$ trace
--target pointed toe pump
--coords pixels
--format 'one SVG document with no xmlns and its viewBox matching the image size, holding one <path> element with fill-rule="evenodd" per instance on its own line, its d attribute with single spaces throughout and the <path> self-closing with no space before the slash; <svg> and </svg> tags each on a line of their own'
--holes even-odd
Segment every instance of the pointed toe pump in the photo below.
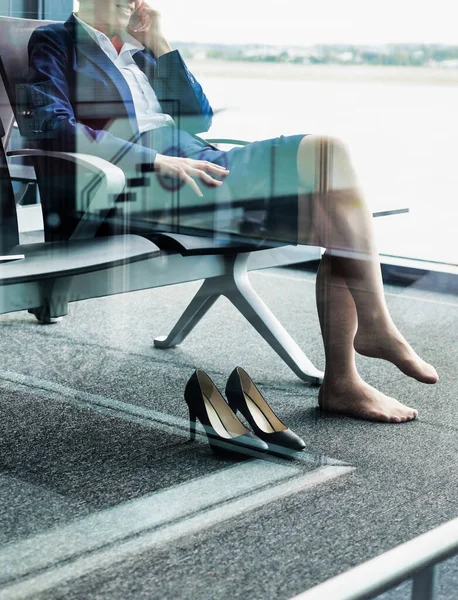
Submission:
<svg viewBox="0 0 458 600">
<path fill-rule="evenodd" d="M 267 444 L 250 431 L 242 424 L 210 378 L 204 371 L 197 369 L 188 381 L 185 390 L 185 400 L 189 408 L 191 441 L 195 439 L 196 431 L 196 421 L 199 420 L 205 430 L 211 450 L 216 454 L 234 457 L 246 457 L 250 453 L 246 451 L 266 452 L 268 448 Z"/>
<path fill-rule="evenodd" d="M 230 406 L 235 413 L 238 409 L 246 419 L 256 435 L 268 444 L 271 451 L 275 451 L 276 447 L 286 448 L 291 451 L 300 451 L 305 449 L 305 442 L 280 421 L 257 388 L 253 381 L 241 367 L 236 367 L 229 378 L 226 387 L 226 394 Z"/>
</svg>

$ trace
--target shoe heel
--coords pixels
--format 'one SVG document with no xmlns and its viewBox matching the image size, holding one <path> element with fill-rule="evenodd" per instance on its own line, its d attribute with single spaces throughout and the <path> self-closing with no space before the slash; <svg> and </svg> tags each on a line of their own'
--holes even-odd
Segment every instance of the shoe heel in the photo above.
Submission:
<svg viewBox="0 0 458 600">
<path fill-rule="evenodd" d="M 189 411 L 190 431 L 190 441 L 194 441 L 196 438 L 196 423 L 197 417 L 195 412 L 191 406 L 189 406 Z"/>
<path fill-rule="evenodd" d="M 239 408 L 235 402 L 233 401 L 232 396 L 229 396 L 226 390 L 226 397 L 230 408 L 233 412 L 236 415 Z"/>
</svg>

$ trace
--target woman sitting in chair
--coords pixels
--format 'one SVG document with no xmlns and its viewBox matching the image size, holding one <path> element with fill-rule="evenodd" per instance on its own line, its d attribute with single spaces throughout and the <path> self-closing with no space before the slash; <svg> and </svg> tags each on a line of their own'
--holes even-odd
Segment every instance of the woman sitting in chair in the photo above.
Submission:
<svg viewBox="0 0 458 600">
<path fill-rule="evenodd" d="M 127 171 L 153 171 L 151 197 L 179 195 L 180 204 L 212 206 L 242 202 L 246 207 L 261 206 L 265 217 L 256 235 L 266 241 L 316 245 L 327 248 L 318 270 L 316 290 L 318 310 L 326 356 L 325 377 L 319 393 L 319 406 L 326 411 L 337 412 L 368 420 L 398 423 L 415 419 L 419 413 L 366 384 L 357 372 L 354 353 L 390 361 L 409 377 L 432 384 L 439 380 L 435 369 L 416 354 L 394 324 L 385 301 L 379 258 L 374 241 L 372 218 L 360 189 L 347 148 L 339 139 L 314 135 L 297 135 L 256 142 L 224 152 L 196 138 L 195 134 L 209 129 L 213 113 L 201 87 L 186 67 L 178 51 L 172 50 L 161 30 L 159 14 L 145 2 L 122 0 L 80 0 L 80 10 L 63 24 L 50 24 L 35 31 L 30 41 L 30 99 L 34 125 L 29 134 L 44 148 L 95 154 L 118 164 Z M 180 226 L 186 225 L 186 216 L 180 216 Z"/>
</svg>

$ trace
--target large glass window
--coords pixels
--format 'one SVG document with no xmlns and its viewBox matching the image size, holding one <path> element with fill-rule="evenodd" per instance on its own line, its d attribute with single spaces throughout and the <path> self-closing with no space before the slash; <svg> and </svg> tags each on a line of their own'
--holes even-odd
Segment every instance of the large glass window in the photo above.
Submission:
<svg viewBox="0 0 458 600">
<path fill-rule="evenodd" d="M 249 3 L 235 0 L 225 9 L 224 19 L 213 10 L 210 1 L 199 4 L 198 14 L 194 5 L 181 0 L 163 3 L 164 21 L 171 36 L 186 55 L 192 71 L 198 76 L 214 106 L 222 110 L 215 120 L 211 134 L 239 137 L 251 140 L 296 133 L 326 133 L 340 137 L 349 145 L 362 184 L 373 210 L 408 208 L 409 214 L 375 220 L 381 254 L 458 265 L 458 249 L 455 235 L 457 214 L 458 172 L 455 167 L 458 124 L 456 109 L 458 98 L 458 46 L 447 15 L 451 4 L 440 0 L 434 12 L 442 18 L 431 18 L 431 12 L 411 0 L 401 3 L 385 2 L 379 10 L 368 9 L 367 3 L 353 0 L 344 4 L 334 0 L 317 3 L 287 2 L 280 13 L 278 3 L 255 0 Z"/>
<path fill-rule="evenodd" d="M 24 18 L 40 18 L 60 20 L 66 20 L 73 7 L 73 0 L 0 0 L 0 15 Z"/>
</svg>

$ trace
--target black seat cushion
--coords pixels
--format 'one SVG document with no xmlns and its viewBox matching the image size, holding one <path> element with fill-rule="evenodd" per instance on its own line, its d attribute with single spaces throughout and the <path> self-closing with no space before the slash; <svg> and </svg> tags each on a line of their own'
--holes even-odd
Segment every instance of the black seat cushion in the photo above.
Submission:
<svg viewBox="0 0 458 600">
<path fill-rule="evenodd" d="M 163 233 L 155 236 L 155 243 L 163 250 L 177 251 L 184 256 L 192 255 L 233 254 L 244 252 L 249 252 L 262 249 L 268 246 L 260 246 L 256 239 L 251 242 L 242 240 L 218 240 L 208 236 L 201 236 L 171 233 Z"/>
</svg>

